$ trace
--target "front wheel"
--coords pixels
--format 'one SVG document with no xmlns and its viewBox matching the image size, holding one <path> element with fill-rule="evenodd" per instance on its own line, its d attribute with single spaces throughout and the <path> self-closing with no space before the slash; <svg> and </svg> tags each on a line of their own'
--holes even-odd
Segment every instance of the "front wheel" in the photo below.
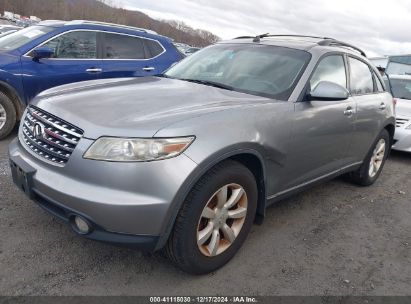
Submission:
<svg viewBox="0 0 411 304">
<path fill-rule="evenodd" d="M 167 245 L 166 249 L 169 257 L 178 267 L 187 272 L 195 274 L 203 274 L 211 272 L 221 267 L 229 261 L 239 249 L 245 240 L 254 220 L 257 203 L 257 185 L 253 174 L 245 166 L 233 161 L 227 161 L 208 171 L 192 189 L 178 215 L 174 228 Z"/>
<path fill-rule="evenodd" d="M 378 178 L 382 170 L 389 153 L 391 145 L 391 140 L 388 131 L 384 129 L 379 135 L 373 145 L 371 149 L 367 155 L 361 167 L 356 171 L 350 174 L 350 177 L 353 182 L 362 186 L 368 186 L 373 184 Z"/>
<path fill-rule="evenodd" d="M 0 92 L 0 140 L 3 139 L 10 134 L 14 127 L 16 123 L 16 111 L 12 102 L 6 95 Z"/>
</svg>

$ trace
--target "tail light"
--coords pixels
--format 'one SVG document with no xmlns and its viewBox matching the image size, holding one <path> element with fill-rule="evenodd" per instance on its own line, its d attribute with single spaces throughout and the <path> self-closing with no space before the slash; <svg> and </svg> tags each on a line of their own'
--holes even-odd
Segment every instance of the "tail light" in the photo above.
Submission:
<svg viewBox="0 0 411 304">
<path fill-rule="evenodd" d="M 393 106 L 395 107 L 397 104 L 397 99 L 395 98 L 393 98 L 392 102 L 393 100 Z"/>
</svg>

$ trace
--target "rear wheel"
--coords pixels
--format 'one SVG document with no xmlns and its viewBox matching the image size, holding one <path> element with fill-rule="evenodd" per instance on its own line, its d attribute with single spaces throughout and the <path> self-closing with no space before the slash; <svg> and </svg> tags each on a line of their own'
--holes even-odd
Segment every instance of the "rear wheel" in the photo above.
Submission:
<svg viewBox="0 0 411 304">
<path fill-rule="evenodd" d="M 384 129 L 379 135 L 373 145 L 362 165 L 358 170 L 350 174 L 350 179 L 355 183 L 364 186 L 368 186 L 373 184 L 378 178 L 382 170 L 389 153 L 391 145 L 391 140 L 388 131 Z"/>
<path fill-rule="evenodd" d="M 255 216 L 257 201 L 257 185 L 253 174 L 245 166 L 233 161 L 226 161 L 212 169 L 202 177 L 198 183 L 193 187 L 177 217 L 175 225 L 166 248 L 169 257 L 178 267 L 187 272 L 195 274 L 203 274 L 211 272 L 221 267 L 231 259 L 242 245 L 251 228 Z"/>
<path fill-rule="evenodd" d="M 0 92 L 0 140 L 3 139 L 10 134 L 14 127 L 16 123 L 16 111 L 12 102 L 5 94 Z"/>
</svg>

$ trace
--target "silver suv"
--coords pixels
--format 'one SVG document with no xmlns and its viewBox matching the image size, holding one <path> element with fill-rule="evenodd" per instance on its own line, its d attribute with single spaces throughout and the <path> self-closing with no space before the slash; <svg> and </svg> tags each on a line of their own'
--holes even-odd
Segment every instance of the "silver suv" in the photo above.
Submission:
<svg viewBox="0 0 411 304">
<path fill-rule="evenodd" d="M 211 46 L 192 55 L 159 76 L 136 79 L 99 80 L 61 86 L 41 93 L 27 109 L 22 120 L 18 137 L 9 147 L 10 161 L 14 181 L 25 193 L 42 207 L 69 224 L 75 232 L 91 239 L 138 247 L 150 251 L 165 249 L 172 260 L 184 271 L 199 274 L 214 271 L 229 261 L 240 248 L 255 221 L 261 222 L 267 206 L 319 182 L 346 174 L 357 184 L 367 186 L 373 184 L 380 174 L 392 143 L 395 127 L 393 96 L 386 92 L 382 79 L 360 49 L 330 38 L 261 35 L 256 37 L 243 37 Z"/>
</svg>

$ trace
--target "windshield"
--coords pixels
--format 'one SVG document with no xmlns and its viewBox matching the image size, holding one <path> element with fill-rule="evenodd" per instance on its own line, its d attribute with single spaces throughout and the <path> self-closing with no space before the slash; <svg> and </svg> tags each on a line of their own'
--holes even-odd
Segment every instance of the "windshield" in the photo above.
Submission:
<svg viewBox="0 0 411 304">
<path fill-rule="evenodd" d="M 31 26 L 1 38 L 0 39 L 0 49 L 5 50 L 14 50 L 35 39 L 55 29 L 55 28 L 51 27 L 41 26 Z"/>
<path fill-rule="evenodd" d="M 220 44 L 200 50 L 167 71 L 164 75 L 167 77 L 213 85 L 241 92 L 272 98 L 284 100 L 288 99 L 297 81 L 311 57 L 309 53 L 304 51 L 281 47 L 257 44 L 253 45 L 247 44 Z"/>
<path fill-rule="evenodd" d="M 411 100 L 411 79 L 390 79 L 392 91 L 392 93 L 395 98 L 406 99 Z"/>
</svg>

